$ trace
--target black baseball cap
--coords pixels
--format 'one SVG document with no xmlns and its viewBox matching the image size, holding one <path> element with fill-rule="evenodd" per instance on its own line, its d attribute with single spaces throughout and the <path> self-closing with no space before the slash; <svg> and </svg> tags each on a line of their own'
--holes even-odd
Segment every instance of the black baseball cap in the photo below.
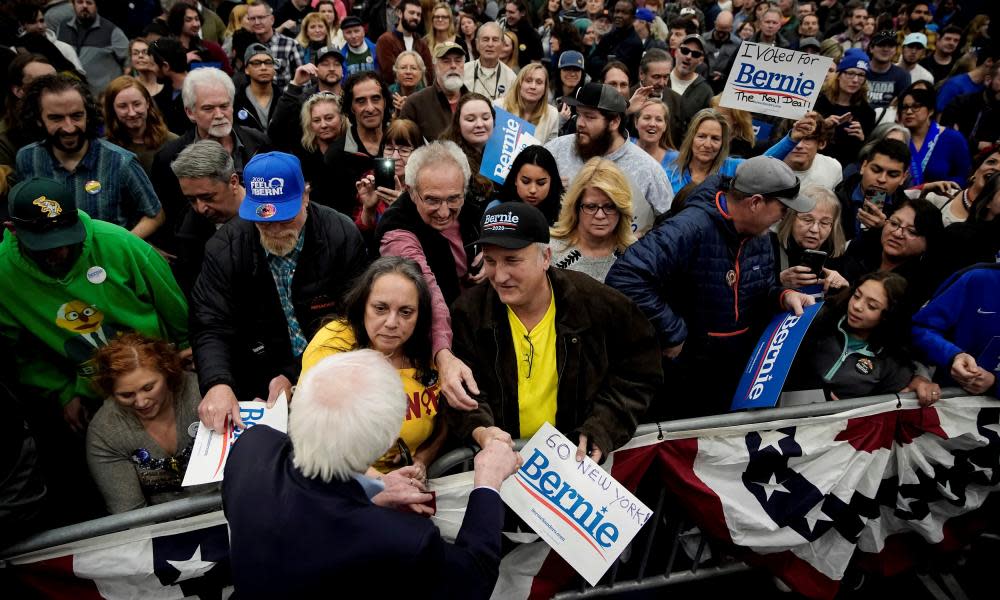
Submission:
<svg viewBox="0 0 1000 600">
<path fill-rule="evenodd" d="M 11 190 L 8 197 L 8 207 L 18 241 L 27 249 L 35 251 L 43 251 L 83 242 L 86 237 L 86 230 L 79 217 L 73 191 L 63 183 L 53 179 L 41 177 L 32 177 L 15 185 Z"/>
<path fill-rule="evenodd" d="M 872 46 L 878 46 L 889 45 L 898 46 L 898 37 L 896 31 L 883 30 L 874 34 L 871 39 L 869 45 Z"/>
<path fill-rule="evenodd" d="M 318 64 L 328 57 L 333 56 L 342 66 L 344 63 L 344 57 L 340 50 L 334 46 L 325 46 L 316 51 L 315 56 L 315 64 Z"/>
<path fill-rule="evenodd" d="M 354 27 L 361 26 L 363 27 L 364 24 L 361 19 L 356 16 L 348 16 L 343 19 L 340 24 L 340 29 L 342 30 Z"/>
<path fill-rule="evenodd" d="M 597 82 L 590 82 L 578 89 L 574 97 L 566 97 L 562 100 L 569 106 L 581 106 L 616 113 L 625 113 L 627 109 L 627 101 L 619 92 L 610 86 Z"/>
<path fill-rule="evenodd" d="M 520 249 L 534 243 L 548 243 L 550 239 L 549 234 L 549 225 L 541 211 L 529 204 L 522 202 L 506 202 L 497 205 L 486 211 L 481 222 L 481 237 L 474 243 L 481 245 L 492 245 L 510 249 Z"/>
</svg>

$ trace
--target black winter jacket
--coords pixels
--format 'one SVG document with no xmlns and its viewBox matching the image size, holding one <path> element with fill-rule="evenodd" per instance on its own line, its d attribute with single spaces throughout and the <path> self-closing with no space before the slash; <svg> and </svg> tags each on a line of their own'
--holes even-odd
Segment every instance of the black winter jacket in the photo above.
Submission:
<svg viewBox="0 0 1000 600">
<path fill-rule="evenodd" d="M 606 455 L 629 440 L 662 382 L 660 352 L 652 327 L 636 306 L 622 295 L 582 273 L 552 267 L 548 272 L 556 304 L 556 366 L 558 374 L 558 395 L 555 427 L 572 438 L 582 433 Z M 470 412 L 446 410 L 449 428 L 459 440 L 467 440 L 477 426 L 497 426 L 517 438 L 520 432 L 517 386 L 517 362 L 506 308 L 491 285 L 484 283 L 468 291 L 452 307 L 454 339 L 453 352 L 475 372 L 481 393 L 478 408 Z"/>
<path fill-rule="evenodd" d="M 254 223 L 236 217 L 220 229 L 206 245 L 203 267 L 192 293 L 190 312 L 192 342 L 202 393 L 217 384 L 230 384 L 240 401 L 266 397 L 269 380 L 283 373 L 293 384 L 297 380 L 302 358 L 293 355 L 286 320 L 271 271 Z M 298 322 L 308 340 L 319 328 L 322 318 L 340 312 L 344 295 L 351 283 L 366 267 L 367 257 L 361 235 L 351 220 L 331 209 L 311 202 L 304 230 L 305 238 L 292 282 L 292 297 Z"/>
</svg>

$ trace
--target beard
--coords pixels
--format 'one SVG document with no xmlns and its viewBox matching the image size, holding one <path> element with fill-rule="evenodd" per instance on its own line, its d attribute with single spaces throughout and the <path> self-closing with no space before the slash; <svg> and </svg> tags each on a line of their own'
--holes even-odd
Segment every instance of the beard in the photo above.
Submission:
<svg viewBox="0 0 1000 600">
<path fill-rule="evenodd" d="M 454 92 L 460 90 L 464 84 L 464 80 L 462 76 L 457 74 L 446 74 L 442 83 L 442 87 L 447 91 Z"/>
<path fill-rule="evenodd" d="M 421 26 L 420 20 L 415 21 L 417 22 L 412 22 L 405 19 L 401 19 L 401 23 L 404 30 L 408 33 L 412 34 L 418 32 Z"/>
<path fill-rule="evenodd" d="M 576 149 L 579 155 L 584 162 L 592 158 L 604 156 L 610 148 L 613 141 L 612 134 L 610 128 L 606 127 L 600 135 L 591 138 L 589 142 L 583 143 L 579 134 L 575 138 Z"/>
<path fill-rule="evenodd" d="M 219 139 L 229 136 L 232 130 L 232 122 L 221 122 L 219 123 L 213 123 L 207 131 L 208 136 L 212 138 Z"/>
<path fill-rule="evenodd" d="M 923 19 L 908 19 L 907 27 L 910 32 L 923 32 L 927 25 L 927 22 Z"/>
<path fill-rule="evenodd" d="M 270 253 L 279 256 L 286 256 L 296 247 L 301 230 L 287 230 L 274 233 L 265 230 L 258 226 L 261 245 Z"/>
<path fill-rule="evenodd" d="M 64 152 L 72 153 L 81 150 L 86 139 L 84 130 L 77 127 L 72 134 L 67 135 L 61 132 L 46 134 L 47 141 L 54 147 Z"/>
</svg>

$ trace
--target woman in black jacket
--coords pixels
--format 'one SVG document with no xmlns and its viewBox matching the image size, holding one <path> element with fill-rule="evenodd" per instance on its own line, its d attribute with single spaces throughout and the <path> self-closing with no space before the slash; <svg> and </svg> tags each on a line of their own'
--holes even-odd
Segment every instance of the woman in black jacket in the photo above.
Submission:
<svg viewBox="0 0 1000 600">
<path fill-rule="evenodd" d="M 936 287 L 956 272 L 975 263 L 984 262 L 992 263 L 997 262 L 1000 255 L 1000 198 L 1000 174 L 993 174 L 988 177 L 985 184 L 970 205 L 968 220 L 954 223 L 944 229 L 942 240 L 928 260 L 930 276 Z"/>
<path fill-rule="evenodd" d="M 905 305 L 907 281 L 889 270 L 864 275 L 852 288 L 844 290 L 827 301 L 808 332 L 792 369 L 786 390 L 824 389 L 832 400 L 900 392 L 907 388 L 914 376 L 914 368 L 906 342 L 909 338 L 909 317 Z"/>
<path fill-rule="evenodd" d="M 929 272 L 926 256 L 940 244 L 943 228 L 939 210 L 927 200 L 906 198 L 898 204 L 881 229 L 870 229 L 865 231 L 848 246 L 847 261 L 843 273 L 848 280 L 855 283 L 862 274 L 874 272 L 891 272 L 901 275 L 908 283 L 908 292 L 904 303 L 910 316 L 914 314 L 933 293 L 936 284 Z"/>
</svg>

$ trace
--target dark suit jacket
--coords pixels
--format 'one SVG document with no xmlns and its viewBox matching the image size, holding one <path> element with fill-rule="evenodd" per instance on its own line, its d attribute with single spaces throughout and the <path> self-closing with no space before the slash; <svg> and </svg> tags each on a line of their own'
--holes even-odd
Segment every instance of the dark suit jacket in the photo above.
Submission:
<svg viewBox="0 0 1000 600">
<path fill-rule="evenodd" d="M 372 505 L 357 480 L 324 482 L 306 477 L 292 464 L 292 444 L 287 436 L 266 426 L 256 426 L 241 435 L 226 464 L 222 493 L 225 513 L 230 526 L 230 559 L 236 592 L 240 598 L 304 598 L 336 596 L 338 590 L 369 589 L 373 598 L 489 598 L 498 577 L 503 506 L 498 493 L 484 488 L 472 491 L 463 523 L 455 544 L 446 543 L 429 519 Z"/>
</svg>

